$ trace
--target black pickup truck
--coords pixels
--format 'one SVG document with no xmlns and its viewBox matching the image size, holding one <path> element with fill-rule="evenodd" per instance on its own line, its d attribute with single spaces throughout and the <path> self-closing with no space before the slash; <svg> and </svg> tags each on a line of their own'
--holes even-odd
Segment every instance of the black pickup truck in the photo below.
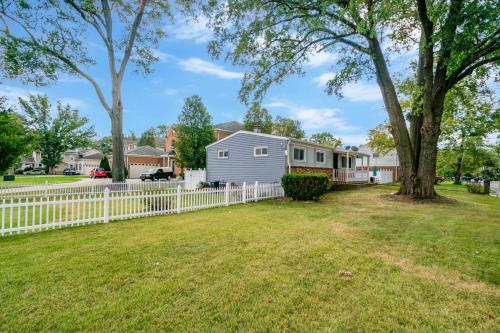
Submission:
<svg viewBox="0 0 500 333">
<path fill-rule="evenodd" d="M 173 171 L 169 171 L 161 168 L 153 168 L 144 173 L 141 173 L 140 178 L 143 181 L 147 180 L 145 179 L 149 179 L 152 181 L 163 179 L 169 180 L 173 175 Z"/>
</svg>

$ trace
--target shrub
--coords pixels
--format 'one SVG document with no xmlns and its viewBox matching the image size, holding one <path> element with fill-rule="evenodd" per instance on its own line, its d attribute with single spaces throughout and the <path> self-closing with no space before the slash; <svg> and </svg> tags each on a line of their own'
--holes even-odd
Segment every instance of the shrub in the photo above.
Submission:
<svg viewBox="0 0 500 333">
<path fill-rule="evenodd" d="M 101 160 L 100 163 L 99 167 L 105 170 L 106 171 L 111 171 L 111 167 L 110 166 L 109 161 L 106 155 L 104 155 Z"/>
<path fill-rule="evenodd" d="M 199 182 L 199 184 L 197 186 L 198 189 L 209 188 L 210 186 L 210 184 L 206 182 Z"/>
<path fill-rule="evenodd" d="M 471 193 L 477 194 L 481 194 L 484 192 L 483 189 L 482 185 L 479 183 L 468 183 L 465 185 L 468 192 Z"/>
<path fill-rule="evenodd" d="M 292 173 L 286 174 L 282 177 L 282 183 L 286 196 L 290 197 L 295 200 L 319 200 L 320 196 L 327 192 L 329 187 L 329 179 L 325 174 L 319 173 Z"/>
</svg>

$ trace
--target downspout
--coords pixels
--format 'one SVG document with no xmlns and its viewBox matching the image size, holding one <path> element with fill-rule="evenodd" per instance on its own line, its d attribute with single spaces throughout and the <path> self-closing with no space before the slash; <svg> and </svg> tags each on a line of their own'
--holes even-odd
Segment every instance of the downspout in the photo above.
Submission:
<svg viewBox="0 0 500 333">
<path fill-rule="evenodd" d="M 291 154 L 290 150 L 290 146 L 291 140 L 289 139 L 287 143 L 287 154 L 288 170 L 289 175 L 291 172 L 290 153 Z"/>
</svg>

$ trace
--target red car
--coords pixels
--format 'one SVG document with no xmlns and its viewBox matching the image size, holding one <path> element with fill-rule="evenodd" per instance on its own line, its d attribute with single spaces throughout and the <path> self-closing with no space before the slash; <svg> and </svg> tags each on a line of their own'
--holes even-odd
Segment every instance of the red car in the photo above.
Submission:
<svg viewBox="0 0 500 333">
<path fill-rule="evenodd" d="M 94 179 L 95 178 L 106 178 L 107 176 L 107 174 L 105 170 L 101 168 L 96 168 L 92 170 L 90 174 L 90 177 Z"/>
</svg>

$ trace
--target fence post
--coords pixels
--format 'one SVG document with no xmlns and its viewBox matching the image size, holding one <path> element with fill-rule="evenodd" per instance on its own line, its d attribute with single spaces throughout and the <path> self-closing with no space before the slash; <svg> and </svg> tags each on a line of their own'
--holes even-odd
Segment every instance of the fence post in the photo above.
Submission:
<svg viewBox="0 0 500 333">
<path fill-rule="evenodd" d="M 177 210 L 176 208 L 177 214 L 179 214 L 181 213 L 181 185 L 178 185 L 177 188 Z"/>
<path fill-rule="evenodd" d="M 108 187 L 107 186 L 104 192 L 104 223 L 108 223 L 109 221 L 109 192 L 110 192 Z"/>
<path fill-rule="evenodd" d="M 48 180 L 45 180 L 44 189 L 45 187 L 45 195 L 47 198 L 48 194 Z"/>
<path fill-rule="evenodd" d="M 243 193 L 242 191 L 242 201 L 245 205 L 246 201 L 246 182 L 243 182 L 242 189 Z"/>
<path fill-rule="evenodd" d="M 255 182 L 254 191 L 254 200 L 255 202 L 258 201 L 258 183 L 259 185 L 258 181 Z"/>
<path fill-rule="evenodd" d="M 228 206 L 229 204 L 229 188 L 230 184 L 228 183 L 226 183 L 225 190 L 225 205 Z"/>
</svg>

